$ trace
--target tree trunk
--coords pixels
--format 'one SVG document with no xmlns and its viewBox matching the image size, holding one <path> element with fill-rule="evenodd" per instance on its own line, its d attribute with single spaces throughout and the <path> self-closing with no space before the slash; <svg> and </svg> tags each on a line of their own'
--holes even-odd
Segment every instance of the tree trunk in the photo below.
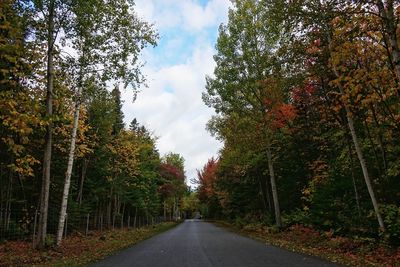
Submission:
<svg viewBox="0 0 400 267">
<path fill-rule="evenodd" d="M 24 205 L 25 209 L 29 208 L 27 206 L 27 200 L 24 186 L 23 181 L 23 180 L 20 174 L 17 175 L 19 184 L 21 189 L 23 200 Z"/>
<path fill-rule="evenodd" d="M 10 170 L 9 173 L 9 179 L 7 189 L 6 203 L 5 207 L 6 207 L 4 219 L 5 219 L 4 227 L 8 232 L 9 228 L 11 213 L 11 208 L 13 184 L 13 178 L 14 174 L 12 170 Z"/>
<path fill-rule="evenodd" d="M 83 196 L 83 188 L 86 175 L 87 170 L 89 163 L 89 159 L 84 159 L 82 169 L 80 182 L 78 194 L 77 198 L 77 202 L 81 205 Z"/>
<path fill-rule="evenodd" d="M 269 182 L 267 177 L 266 176 L 265 183 L 265 191 L 268 203 L 269 212 L 271 213 L 273 212 L 273 208 L 272 205 L 273 199 L 271 198 L 270 181 Z"/>
<path fill-rule="evenodd" d="M 269 211 L 267 205 L 266 195 L 264 191 L 263 184 L 263 182 L 261 178 L 259 176 L 258 182 L 259 180 L 260 192 L 261 196 L 263 205 L 264 207 L 265 212 L 267 213 Z"/>
<path fill-rule="evenodd" d="M 374 192 L 366 163 L 364 157 L 362 150 L 359 144 L 358 138 L 355 130 L 353 118 L 352 118 L 350 109 L 346 103 L 343 103 L 344 107 L 345 107 L 346 117 L 351 135 L 356 151 L 362 170 L 364 178 L 371 200 L 374 210 L 376 216 L 381 230 L 384 232 L 385 228 L 384 222 L 380 214 L 379 209 L 379 205 Z M 330 33 L 328 33 L 328 43 L 330 51 L 332 52 L 332 45 Z M 340 76 L 336 68 L 334 66 L 332 69 L 336 77 L 339 78 Z M 338 85 L 341 94 L 344 95 L 344 91 L 341 85 Z"/>
<path fill-rule="evenodd" d="M 380 148 L 382 160 L 383 162 L 384 174 L 388 173 L 387 172 L 387 160 L 386 151 L 384 143 L 383 134 L 376 114 L 374 106 L 371 103 L 371 110 L 373 115 L 373 119 L 377 128 L 378 134 L 378 143 Z"/>
<path fill-rule="evenodd" d="M 136 206 L 135 208 L 134 223 L 134 229 L 136 229 L 137 225 L 137 217 L 138 209 Z"/>
<path fill-rule="evenodd" d="M 366 120 L 364 120 L 364 123 L 366 131 L 367 136 L 369 141 L 371 145 L 372 150 L 375 158 L 379 173 L 379 177 L 383 177 L 383 170 L 381 166 L 380 160 L 378 154 L 375 144 L 374 139 L 371 134 L 370 129 Z"/>
<path fill-rule="evenodd" d="M 80 99 L 82 88 L 79 83 L 78 87 L 77 100 L 76 98 L 74 117 L 72 133 L 70 143 L 70 148 L 66 173 L 63 193 L 60 213 L 56 241 L 57 246 L 60 245 L 64 228 L 64 225 L 67 208 L 68 202 L 69 191 L 74 160 L 75 148 L 77 132 L 78 127 L 79 123 L 80 105 Z"/>
<path fill-rule="evenodd" d="M 122 212 L 121 221 L 121 228 L 123 228 L 123 224 L 125 213 L 126 205 L 125 201 L 122 206 L 122 210 L 121 214 Z"/>
<path fill-rule="evenodd" d="M 166 202 L 164 199 L 163 208 L 164 221 L 167 221 L 167 213 L 166 206 Z"/>
<path fill-rule="evenodd" d="M 174 197 L 173 202 L 173 207 L 172 212 L 173 216 L 173 220 L 176 221 L 176 197 Z"/>
<path fill-rule="evenodd" d="M 348 137 L 347 139 L 348 147 L 350 162 L 351 175 L 352 179 L 353 187 L 354 190 L 356 203 L 359 217 L 361 217 L 361 210 L 360 206 L 359 197 L 355 176 L 352 151 L 351 148 L 351 142 Z"/>
<path fill-rule="evenodd" d="M 47 83 L 46 106 L 46 118 L 49 120 L 46 128 L 45 145 L 43 164 L 43 171 L 41 192 L 40 199 L 40 214 L 39 218 L 37 239 L 34 245 L 39 248 L 44 248 L 47 231 L 48 203 L 49 198 L 50 178 L 51 159 L 52 147 L 52 131 L 53 126 L 51 118 L 53 113 L 53 90 L 54 70 L 53 66 L 54 34 L 55 0 L 50 0 L 48 7 L 49 13 L 48 17 L 47 42 Z"/>
<path fill-rule="evenodd" d="M 379 205 L 375 195 L 369 175 L 368 169 L 364 158 L 363 153 L 359 144 L 354 125 L 354 122 L 350 114 L 350 110 L 348 106 L 344 104 L 349 128 L 360 164 L 363 172 L 364 178 L 373 206 L 379 225 L 382 231 L 385 231 L 385 226 L 382 218 L 379 211 Z"/>
<path fill-rule="evenodd" d="M 385 5 L 382 0 L 378 0 L 377 3 L 378 9 L 383 21 L 383 24 L 385 29 L 383 33 L 384 36 L 387 35 L 390 47 L 390 54 L 395 74 L 399 83 L 400 81 L 400 50 L 398 42 L 397 31 L 397 20 L 395 16 L 393 0 L 387 0 Z"/>
<path fill-rule="evenodd" d="M 270 144 L 268 144 L 267 151 L 268 166 L 270 177 L 271 187 L 274 205 L 275 215 L 276 225 L 279 229 L 280 228 L 282 227 L 282 223 L 281 219 L 280 208 L 276 183 L 274 170 L 273 166 L 273 162 Z"/>
<path fill-rule="evenodd" d="M 107 224 L 109 228 L 111 226 L 111 222 L 112 206 L 112 201 L 113 191 L 111 186 L 110 191 L 109 201 L 107 207 Z"/>
</svg>

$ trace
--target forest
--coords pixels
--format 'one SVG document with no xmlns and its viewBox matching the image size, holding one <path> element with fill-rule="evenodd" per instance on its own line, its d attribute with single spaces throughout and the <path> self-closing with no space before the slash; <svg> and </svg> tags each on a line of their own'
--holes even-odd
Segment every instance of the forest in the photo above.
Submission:
<svg viewBox="0 0 400 267">
<path fill-rule="evenodd" d="M 64 234 L 81 229 L 83 219 L 86 229 L 113 228 L 117 226 L 149 224 L 161 218 L 177 219 L 180 215 L 180 200 L 188 191 L 185 181 L 184 160 L 181 155 L 171 152 L 163 156 L 158 151 L 154 134 L 135 119 L 127 127 L 123 121 L 121 90 L 133 90 L 136 94 L 139 87 L 146 85 L 146 79 L 141 70 L 143 63 L 138 59 L 141 52 L 146 46 L 156 46 L 158 34 L 152 25 L 139 18 L 135 12 L 133 1 L 123 0 L 110 1 L 106 0 L 1 0 L 0 5 L 0 239 L 33 238 L 35 247 L 41 248 L 60 243 Z"/>
<path fill-rule="evenodd" d="M 217 112 L 207 125 L 208 131 L 225 144 L 217 158 L 211 158 L 198 173 L 198 196 L 202 206 L 202 211 L 207 217 L 227 219 L 239 225 L 257 223 L 282 229 L 292 226 L 301 225 L 336 235 L 372 238 L 391 244 L 400 244 L 400 97 L 400 64 L 399 31 L 400 6 L 398 1 L 382 0 L 373 1 L 311 0 L 296 1 L 276 0 L 242 1 L 236 0 L 230 10 L 228 22 L 220 26 L 214 59 L 216 64 L 213 75 L 206 76 L 206 90 L 203 94 L 203 101 Z"/>
<path fill-rule="evenodd" d="M 220 25 L 214 55 L 215 67 L 213 73 L 205 77 L 205 87 L 202 95 L 204 104 L 216 112 L 205 127 L 223 146 L 216 157 L 210 158 L 191 181 L 198 186 L 193 190 L 186 184 L 185 159 L 174 150 L 162 156 L 157 147 L 157 137 L 145 123 L 134 119 L 127 126 L 124 122 L 122 90 L 132 90 L 135 98 L 140 90 L 146 90 L 147 82 L 140 53 L 148 47 L 156 46 L 160 36 L 154 26 L 137 16 L 134 0 L 0 0 L 0 241 L 28 240 L 36 250 L 57 246 L 72 233 L 146 225 L 168 220 L 175 221 L 201 214 L 203 218 L 230 222 L 241 227 L 252 225 L 259 229 L 268 229 L 268 234 L 281 233 L 288 229 L 301 229 L 304 235 L 318 231 L 330 236 L 353 237 L 394 248 L 400 246 L 400 2 L 391 0 L 232 0 L 227 23 Z M 124 239 L 125 231 L 118 234 Z"/>
</svg>

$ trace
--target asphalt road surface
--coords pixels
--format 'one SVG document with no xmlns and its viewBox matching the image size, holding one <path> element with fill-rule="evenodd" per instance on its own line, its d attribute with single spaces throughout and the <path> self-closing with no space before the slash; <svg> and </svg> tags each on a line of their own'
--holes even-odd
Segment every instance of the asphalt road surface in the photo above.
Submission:
<svg viewBox="0 0 400 267">
<path fill-rule="evenodd" d="M 338 266 L 314 257 L 302 255 L 272 246 L 241 236 L 200 220 L 186 220 L 185 222 L 170 230 L 142 242 L 92 265 L 94 267 L 106 266 L 121 267 L 129 266 L 136 267 L 142 266 L 149 267 L 191 267 L 222 266 L 226 267 L 247 266 L 257 267 L 266 266 Z"/>
</svg>

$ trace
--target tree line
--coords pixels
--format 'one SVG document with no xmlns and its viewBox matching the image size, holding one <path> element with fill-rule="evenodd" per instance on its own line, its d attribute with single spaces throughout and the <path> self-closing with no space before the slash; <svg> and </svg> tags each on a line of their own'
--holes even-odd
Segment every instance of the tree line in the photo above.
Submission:
<svg viewBox="0 0 400 267">
<path fill-rule="evenodd" d="M 139 18 L 134 9 L 134 2 L 130 0 L 5 0 L 0 2 L 0 186 L 0 210 L 6 210 L 5 220 L 9 220 L 11 210 L 23 210 L 29 213 L 39 209 L 38 234 L 34 244 L 39 248 L 45 247 L 49 220 L 57 220 L 56 241 L 60 245 L 67 212 L 79 211 L 90 212 L 98 217 L 103 215 L 108 225 L 112 224 L 113 218 L 126 214 L 161 215 L 173 217 L 179 217 L 180 199 L 187 190 L 185 185 L 184 158 L 173 152 L 161 157 L 156 146 L 156 137 L 135 119 L 125 128 L 120 89 L 137 91 L 138 87 L 145 85 L 145 78 L 141 71 L 142 64 L 139 59 L 140 52 L 146 47 L 156 45 L 158 35 L 153 26 Z M 27 221 L 24 227 L 31 227 L 32 221 Z M 56 219 L 48 214 L 57 214 Z"/>
<path fill-rule="evenodd" d="M 217 159 L 211 158 L 198 175 L 198 196 L 209 216 L 251 221 L 261 221 L 279 228 L 294 224 L 302 224 L 342 234 L 382 236 L 398 243 L 400 226 L 400 182 L 399 141 L 400 103 L 399 99 L 400 60 L 398 21 L 400 17 L 400 7 L 397 1 L 383 0 L 374 1 L 318 0 L 290 1 L 281 0 L 235 0 L 229 12 L 229 22 L 220 26 L 214 59 L 216 63 L 213 75 L 206 76 L 206 91 L 203 95 L 204 102 L 218 113 L 208 123 L 208 130 L 224 143 Z"/>
</svg>

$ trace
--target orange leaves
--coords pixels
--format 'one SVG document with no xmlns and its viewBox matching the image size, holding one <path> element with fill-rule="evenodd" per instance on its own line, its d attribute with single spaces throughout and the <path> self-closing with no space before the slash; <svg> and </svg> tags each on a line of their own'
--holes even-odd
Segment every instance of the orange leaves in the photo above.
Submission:
<svg viewBox="0 0 400 267">
<path fill-rule="evenodd" d="M 266 79 L 260 83 L 263 88 L 262 92 L 263 98 L 262 102 L 264 106 L 264 119 L 270 130 L 280 129 L 285 127 L 290 121 L 294 119 L 296 115 L 296 111 L 293 105 L 285 102 L 285 98 L 283 92 L 281 82 L 279 79 L 272 77 Z"/>
<path fill-rule="evenodd" d="M 19 158 L 14 161 L 16 162 L 12 164 L 7 167 L 11 167 L 12 170 L 17 173 L 24 177 L 30 176 L 34 176 L 34 173 L 32 167 L 36 164 L 40 164 L 40 161 L 30 155 L 26 155 L 25 157 Z"/>
<path fill-rule="evenodd" d="M 41 118 L 39 112 L 38 106 L 34 104 L 29 95 L 25 93 L 20 92 L 15 94 L 11 92 L 5 92 L 0 92 L 0 117 L 2 125 L 12 132 L 21 136 L 21 137 L 30 135 L 33 130 L 32 128 L 40 125 L 42 119 Z"/>
<path fill-rule="evenodd" d="M 296 116 L 296 112 L 295 108 L 292 104 L 278 103 L 269 109 L 266 109 L 265 118 L 271 130 L 280 129 L 286 127 L 289 122 L 293 120 Z"/>
<path fill-rule="evenodd" d="M 283 103 L 279 105 L 275 112 L 276 116 L 276 128 L 281 128 L 285 127 L 288 122 L 292 120 L 296 117 L 296 111 L 293 105 Z"/>
<path fill-rule="evenodd" d="M 329 82 L 329 85 L 336 90 L 335 100 L 332 104 L 331 109 L 337 113 L 343 112 L 342 108 L 346 105 L 350 110 L 347 115 L 354 117 L 361 115 L 364 116 L 366 121 L 373 121 L 371 108 L 375 107 L 384 110 L 388 113 L 397 113 L 398 105 L 393 99 L 397 99 L 399 90 L 396 80 L 396 76 L 393 70 L 393 60 L 390 56 L 391 52 L 383 38 L 380 18 L 372 15 L 367 12 L 361 13 L 353 15 L 347 19 L 334 19 L 332 22 L 333 30 L 329 47 L 330 51 L 329 58 L 329 68 L 334 72 L 336 77 Z M 387 124 L 398 125 L 393 116 L 385 116 L 380 124 Z"/>
</svg>

